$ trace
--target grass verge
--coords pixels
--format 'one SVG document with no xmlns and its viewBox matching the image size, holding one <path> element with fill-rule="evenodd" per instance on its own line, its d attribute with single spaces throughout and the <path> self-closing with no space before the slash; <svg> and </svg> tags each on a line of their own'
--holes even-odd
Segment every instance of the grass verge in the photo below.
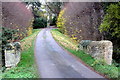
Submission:
<svg viewBox="0 0 120 80">
<path fill-rule="evenodd" d="M 120 67 L 116 67 L 114 64 L 110 65 L 105 64 L 97 60 L 96 60 L 89 55 L 90 54 L 86 54 L 82 51 L 79 51 L 77 45 L 79 45 L 72 40 L 71 39 L 71 38 L 61 33 L 60 33 L 58 29 L 55 29 L 51 30 L 51 32 L 54 38 L 62 47 L 70 52 L 79 58 L 85 63 L 89 66 L 90 66 L 95 70 L 100 73 L 103 74 L 108 77 L 113 79 L 114 77 L 115 79 L 119 77 L 118 76 L 119 71 L 118 71 L 120 68 Z M 119 75 L 120 77 L 120 74 Z"/>
<path fill-rule="evenodd" d="M 39 32 L 41 30 L 37 29 L 34 29 L 33 32 L 33 34 L 27 37 L 22 40 L 21 41 L 22 52 L 21 55 L 21 60 L 19 64 L 17 65 L 18 66 L 11 69 L 7 70 L 2 74 L 2 78 L 38 78 L 39 77 L 37 73 L 37 69 L 34 58 L 34 42 L 35 38 Z"/>
</svg>

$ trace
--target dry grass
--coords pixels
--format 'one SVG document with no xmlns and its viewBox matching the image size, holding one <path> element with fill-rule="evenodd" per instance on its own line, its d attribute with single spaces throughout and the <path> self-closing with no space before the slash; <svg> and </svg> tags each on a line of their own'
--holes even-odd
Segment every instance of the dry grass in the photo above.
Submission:
<svg viewBox="0 0 120 80">
<path fill-rule="evenodd" d="M 77 47 L 78 43 L 70 38 L 66 35 L 64 36 L 58 31 L 53 29 L 51 32 L 53 35 L 54 39 L 58 41 L 58 42 L 66 47 L 70 48 L 68 49 L 78 50 L 78 45 Z"/>
<path fill-rule="evenodd" d="M 32 43 L 31 43 L 37 35 L 38 34 L 34 34 L 34 33 L 32 35 L 22 40 L 21 39 L 21 43 L 22 51 L 26 50 L 32 46 Z M 35 33 L 38 33 L 39 31 L 38 29 Z"/>
</svg>

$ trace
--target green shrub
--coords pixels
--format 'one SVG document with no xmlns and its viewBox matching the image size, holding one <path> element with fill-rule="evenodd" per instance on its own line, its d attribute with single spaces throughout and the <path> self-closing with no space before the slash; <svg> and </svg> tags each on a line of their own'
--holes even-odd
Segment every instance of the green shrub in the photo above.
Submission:
<svg viewBox="0 0 120 80">
<path fill-rule="evenodd" d="M 45 28 L 47 25 L 47 19 L 45 18 L 35 18 L 34 22 L 33 23 L 33 27 L 34 29 L 41 28 Z"/>
<path fill-rule="evenodd" d="M 119 22 L 120 18 L 120 3 L 116 4 L 112 4 L 108 7 L 107 12 L 104 18 L 103 22 L 100 27 L 100 31 L 102 32 L 103 31 L 109 32 L 113 37 L 117 37 L 120 38 L 120 26 Z"/>
<path fill-rule="evenodd" d="M 5 28 L 5 27 L 0 27 L 1 28 L 2 28 L 2 32 L 0 34 L 1 38 L 0 36 L 0 40 L 2 41 L 2 47 L 3 47 L 8 43 L 17 39 L 18 39 L 18 35 L 16 35 L 18 31 L 14 29 Z"/>
</svg>

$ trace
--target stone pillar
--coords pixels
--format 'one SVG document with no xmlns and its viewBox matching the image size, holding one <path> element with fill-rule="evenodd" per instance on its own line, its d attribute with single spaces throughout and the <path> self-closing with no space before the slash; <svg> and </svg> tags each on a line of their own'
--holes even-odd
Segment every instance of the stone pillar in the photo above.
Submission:
<svg viewBox="0 0 120 80">
<path fill-rule="evenodd" d="M 113 45 L 111 41 L 103 41 L 102 43 L 102 41 L 100 42 L 105 45 L 103 45 L 104 51 L 104 60 L 105 60 L 107 64 L 111 65 L 112 63 L 112 57 L 113 49 Z"/>
<path fill-rule="evenodd" d="M 20 62 L 21 50 L 20 43 L 18 42 L 14 42 L 16 43 L 11 43 L 7 44 L 5 51 L 5 67 L 9 68 L 14 67 Z"/>
<path fill-rule="evenodd" d="M 80 50 L 84 50 L 87 54 L 89 54 L 96 59 L 105 61 L 108 65 L 111 65 L 112 63 L 112 59 L 113 47 L 112 42 L 107 40 L 104 40 L 100 41 L 92 41 L 88 44 L 88 40 L 87 42 L 85 41 L 81 41 L 84 42 L 83 44 L 87 44 L 86 47 L 86 49 L 82 48 L 84 49 L 80 48 Z M 80 45 L 82 46 L 84 45 Z"/>
</svg>

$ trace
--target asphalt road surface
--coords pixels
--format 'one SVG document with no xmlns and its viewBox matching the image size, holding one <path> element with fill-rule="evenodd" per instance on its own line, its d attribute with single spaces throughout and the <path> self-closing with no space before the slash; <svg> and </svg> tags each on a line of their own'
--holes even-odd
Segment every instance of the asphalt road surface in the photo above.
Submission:
<svg viewBox="0 0 120 80">
<path fill-rule="evenodd" d="M 38 68 L 39 74 L 40 72 L 40 77 L 43 78 L 97 78 L 101 79 L 99 78 L 104 78 L 104 77 L 96 73 L 84 65 L 79 61 L 75 58 L 62 49 L 56 42 L 53 38 L 50 32 L 50 29 L 46 28 L 46 29 L 41 30 L 36 39 L 35 48 L 35 56 Z"/>
</svg>

